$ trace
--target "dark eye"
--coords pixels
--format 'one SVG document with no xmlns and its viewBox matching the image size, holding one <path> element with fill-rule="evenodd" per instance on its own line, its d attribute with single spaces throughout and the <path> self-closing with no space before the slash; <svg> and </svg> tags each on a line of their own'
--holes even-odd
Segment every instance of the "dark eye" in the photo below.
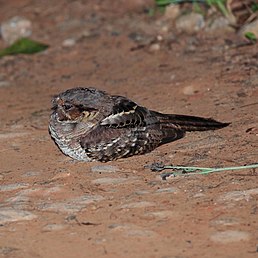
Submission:
<svg viewBox="0 0 258 258">
<path fill-rule="evenodd" d="M 64 103 L 66 104 L 63 104 L 63 108 L 67 111 L 71 110 L 73 107 L 73 105 L 68 103 Z"/>
</svg>

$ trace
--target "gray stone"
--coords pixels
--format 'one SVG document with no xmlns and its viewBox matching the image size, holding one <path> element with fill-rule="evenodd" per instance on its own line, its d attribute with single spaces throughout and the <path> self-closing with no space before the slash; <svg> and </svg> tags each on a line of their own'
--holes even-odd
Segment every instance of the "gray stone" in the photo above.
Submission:
<svg viewBox="0 0 258 258">
<path fill-rule="evenodd" d="M 10 255 L 11 253 L 19 250 L 18 248 L 7 246 L 2 246 L 4 247 L 0 247 L 0 255 L 3 255 L 7 257 L 7 254 L 10 258 L 11 257 Z"/>
<path fill-rule="evenodd" d="M 223 203 L 226 202 L 232 204 L 232 202 L 236 202 L 244 200 L 249 201 L 253 194 L 254 195 L 258 195 L 258 188 L 254 188 L 254 189 L 245 190 L 241 191 L 235 191 L 229 192 L 225 194 L 224 194 L 218 198 L 218 201 Z"/>
<path fill-rule="evenodd" d="M 239 222 L 236 218 L 226 217 L 224 218 L 219 218 L 211 221 L 211 225 L 217 226 L 216 225 L 230 226 L 239 224 Z"/>
<path fill-rule="evenodd" d="M 30 198 L 28 197 L 35 196 L 47 196 L 60 191 L 62 189 L 58 186 L 53 186 L 55 187 L 47 188 L 32 188 L 21 190 L 20 192 L 16 193 L 16 195 L 7 199 L 5 202 L 5 203 L 14 207 L 17 209 L 27 209 L 30 205 Z"/>
<path fill-rule="evenodd" d="M 214 33 L 215 32 L 222 33 L 229 32 L 233 32 L 234 30 L 234 29 L 230 24 L 230 20 L 225 17 L 221 17 L 223 16 L 219 17 L 218 17 L 211 21 L 209 23 L 209 21 L 206 23 L 210 25 L 206 26 L 205 31 L 208 32 Z"/>
<path fill-rule="evenodd" d="M 108 228 L 117 233 L 118 232 L 122 232 L 125 236 L 130 237 L 152 237 L 157 236 L 157 233 L 153 231 L 144 229 L 136 225 L 130 224 L 111 224 Z"/>
<path fill-rule="evenodd" d="M 3 224 L 8 222 L 12 222 L 26 220 L 32 220 L 38 217 L 34 214 L 28 211 L 16 209 L 10 208 L 0 208 L 0 224 Z"/>
<path fill-rule="evenodd" d="M 104 199 L 102 196 L 98 195 L 85 195 L 75 198 L 65 200 L 67 201 L 57 202 L 46 203 L 46 201 L 43 202 L 37 207 L 41 210 L 46 211 L 50 211 L 68 213 L 74 213 L 78 212 L 83 209 L 86 208 L 87 205 L 94 202 L 100 201 Z"/>
<path fill-rule="evenodd" d="M 176 212 L 168 210 L 165 210 L 163 211 L 150 212 L 146 215 L 149 215 L 160 218 L 161 219 L 165 219 L 175 217 L 176 213 Z"/>
<path fill-rule="evenodd" d="M 189 14 L 183 15 L 178 18 L 177 18 L 175 26 L 176 26 L 176 29 L 180 32 L 185 32 L 191 34 L 192 34 L 199 31 L 205 27 L 205 22 L 203 16 L 200 14 L 195 13 L 191 13 Z"/>
<path fill-rule="evenodd" d="M 1 185 L 0 186 L 0 191 L 11 191 L 23 188 L 26 188 L 30 185 L 27 183 L 13 183 L 15 184 Z"/>
<path fill-rule="evenodd" d="M 171 187 L 167 188 L 163 188 L 156 190 L 156 193 L 175 193 L 179 190 L 178 189 L 174 187 Z"/>
<path fill-rule="evenodd" d="M 137 195 L 143 195 L 150 194 L 150 191 L 148 190 L 139 190 L 134 193 Z"/>
<path fill-rule="evenodd" d="M 36 171 L 30 171 L 26 172 L 21 176 L 26 178 L 29 177 L 35 177 L 40 175 L 40 172 Z"/>
<path fill-rule="evenodd" d="M 93 185 L 94 184 L 108 185 L 119 184 L 124 183 L 129 180 L 126 178 L 100 178 L 98 179 L 92 180 Z"/>
<path fill-rule="evenodd" d="M 153 237 L 157 235 L 157 233 L 153 231 L 144 229 L 130 229 L 126 231 L 126 235 L 130 237 Z"/>
<path fill-rule="evenodd" d="M 119 168 L 117 166 L 107 165 L 97 165 L 92 167 L 91 168 L 91 172 L 100 173 L 113 173 L 119 171 Z"/>
<path fill-rule="evenodd" d="M 24 132 L 2 132 L 4 133 L 0 133 L 0 140 L 2 139 L 6 140 L 4 139 L 14 138 L 18 138 L 23 137 L 28 135 L 30 133 Z"/>
<path fill-rule="evenodd" d="M 197 193 L 192 197 L 195 198 L 202 198 L 206 196 L 204 193 Z"/>
<path fill-rule="evenodd" d="M 2 37 L 6 43 L 10 45 L 20 38 L 27 37 L 31 36 L 32 32 L 32 25 L 31 21 L 25 18 L 17 16 L 16 16 L 6 21 L 1 24 L 1 33 Z"/>
<path fill-rule="evenodd" d="M 24 209 L 28 208 L 29 202 L 29 198 L 26 196 L 18 194 L 18 195 L 9 198 L 4 202 L 16 209 Z"/>
<path fill-rule="evenodd" d="M 121 208 L 125 209 L 138 208 L 143 208 L 148 207 L 155 206 L 157 205 L 153 202 L 143 201 L 139 202 L 135 202 L 127 204 L 122 205 Z"/>
<path fill-rule="evenodd" d="M 67 226 L 63 224 L 49 224 L 45 225 L 42 229 L 42 231 L 46 232 L 51 231 L 57 231 L 65 229 Z"/>
<path fill-rule="evenodd" d="M 9 81 L 0 81 L 0 88 L 8 87 L 12 85 L 11 84 Z"/>
<path fill-rule="evenodd" d="M 234 242 L 244 241 L 249 240 L 250 236 L 251 235 L 247 232 L 232 230 L 226 230 L 228 231 L 217 232 L 211 235 L 210 238 L 213 242 L 222 243 L 222 244 L 226 244 Z"/>
</svg>

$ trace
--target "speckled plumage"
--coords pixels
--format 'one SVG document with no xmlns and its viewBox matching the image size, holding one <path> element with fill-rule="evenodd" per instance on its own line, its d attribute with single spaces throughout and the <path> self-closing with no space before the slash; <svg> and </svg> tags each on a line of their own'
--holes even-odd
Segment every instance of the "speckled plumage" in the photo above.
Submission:
<svg viewBox="0 0 258 258">
<path fill-rule="evenodd" d="M 214 120 L 199 117 L 169 114 L 163 114 L 138 105 L 132 101 L 122 96 L 113 96 L 99 90 L 92 88 L 74 88 L 61 93 L 53 99 L 52 113 L 50 118 L 49 131 L 56 143 L 63 153 L 74 159 L 84 161 L 92 161 L 96 160 L 104 162 L 139 154 L 143 154 L 151 151 L 160 145 L 166 143 L 182 138 L 186 131 L 197 131 L 218 129 L 227 126 L 227 123 L 221 123 Z"/>
</svg>

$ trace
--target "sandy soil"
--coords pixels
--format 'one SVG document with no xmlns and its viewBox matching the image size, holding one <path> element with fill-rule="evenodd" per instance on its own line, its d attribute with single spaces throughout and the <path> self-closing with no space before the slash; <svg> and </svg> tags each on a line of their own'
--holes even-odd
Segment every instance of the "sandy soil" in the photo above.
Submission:
<svg viewBox="0 0 258 258">
<path fill-rule="evenodd" d="M 44 52 L 32 56 L 23 55 L 0 58 L 0 77 L 2 82 L 0 89 L 0 249 L 0 257 L 158 257 L 162 258 L 211 257 L 257 257 L 258 247 L 258 190 L 257 171 L 249 170 L 232 171 L 214 174 L 171 177 L 162 181 L 160 174 L 144 167 L 155 162 L 186 166 L 190 165 L 208 167 L 245 165 L 257 162 L 258 150 L 258 78 L 257 45 L 239 46 L 240 39 L 234 34 L 216 36 L 203 33 L 193 36 L 171 34 L 162 42 L 160 51 L 151 51 L 148 43 L 158 35 L 160 28 L 153 17 L 149 17 L 133 3 L 126 5 L 124 1 L 80 1 L 42 1 L 15 0 L 1 1 L 0 16 L 1 22 L 18 14 L 33 21 L 33 38 L 49 44 L 50 48 Z M 114 94 L 124 95 L 145 106 L 158 111 L 212 117 L 221 121 L 232 121 L 229 127 L 213 132 L 189 133 L 184 139 L 162 146 L 149 154 L 107 163 L 84 163 L 72 161 L 60 152 L 48 135 L 48 124 L 52 96 L 64 90 L 76 86 L 93 86 Z M 62 46 L 63 40 L 74 38 L 76 42 L 71 48 Z M 5 46 L 0 40 L 0 48 Z"/>
</svg>

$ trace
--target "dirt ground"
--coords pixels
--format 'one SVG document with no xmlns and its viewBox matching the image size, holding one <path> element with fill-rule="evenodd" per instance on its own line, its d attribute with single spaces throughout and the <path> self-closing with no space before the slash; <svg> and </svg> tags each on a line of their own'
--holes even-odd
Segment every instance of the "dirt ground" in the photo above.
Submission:
<svg viewBox="0 0 258 258">
<path fill-rule="evenodd" d="M 175 258 L 220 257 L 258 257 L 258 171 L 249 169 L 202 175 L 170 177 L 163 181 L 159 172 L 153 172 L 144 166 L 157 162 L 184 166 L 219 167 L 246 165 L 257 162 L 258 152 L 258 50 L 257 45 L 240 45 L 241 39 L 233 33 L 215 36 L 204 32 L 193 35 L 179 35 L 173 29 L 160 44 L 160 50 L 150 49 L 150 42 L 158 35 L 161 28 L 157 17 L 149 17 L 137 6 L 136 1 L 72 1 L 68 0 L 52 1 L 14 0 L 1 2 L 0 15 L 1 22 L 18 15 L 31 19 L 33 26 L 32 38 L 51 45 L 47 51 L 33 55 L 8 56 L 0 59 L 0 116 L 0 257 L 27 257 L 146 257 Z M 48 135 L 48 123 L 52 96 L 64 90 L 76 86 L 93 86 L 113 94 L 124 95 L 146 107 L 166 113 L 176 113 L 212 117 L 221 121 L 231 121 L 231 125 L 221 130 L 188 134 L 183 139 L 160 147 L 149 154 L 106 163 L 85 163 L 73 161 L 60 152 Z M 73 38 L 75 44 L 63 47 L 63 41 Z M 4 42 L 0 39 L 0 47 L 5 47 Z"/>
</svg>

